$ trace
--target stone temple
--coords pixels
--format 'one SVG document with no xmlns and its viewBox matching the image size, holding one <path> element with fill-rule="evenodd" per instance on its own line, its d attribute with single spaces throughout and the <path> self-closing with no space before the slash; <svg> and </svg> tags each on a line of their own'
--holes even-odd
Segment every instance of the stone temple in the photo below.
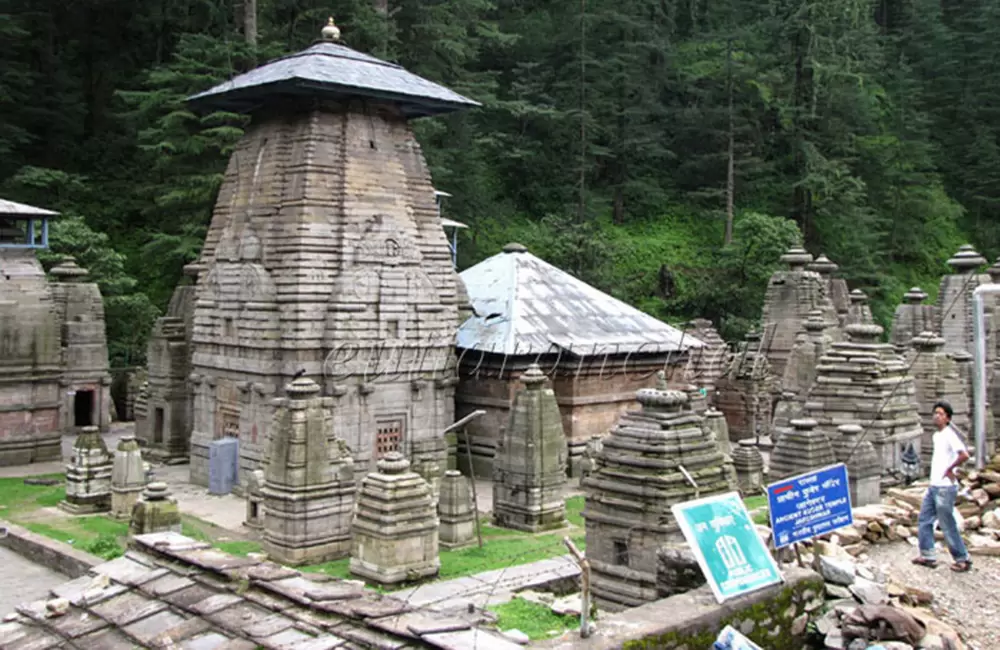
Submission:
<svg viewBox="0 0 1000 650">
<path fill-rule="evenodd" d="M 34 251 L 48 246 L 48 220 L 57 213 L 0 199 L 0 465 L 14 465 L 61 459 L 61 433 L 80 432 L 85 427 L 95 426 L 103 433 L 110 425 L 110 379 L 102 297 L 96 284 L 82 281 L 88 273 L 71 259 L 66 259 L 51 270 L 52 282 L 47 279 Z"/>
<path fill-rule="evenodd" d="M 191 480 L 206 483 L 209 444 L 224 436 L 239 437 L 240 476 L 263 461 L 275 400 L 296 375 L 314 380 L 335 403 L 332 432 L 349 446 L 361 473 L 375 466 L 372 461 L 396 449 L 408 457 L 440 456 L 442 471 L 446 450 L 442 431 L 454 421 L 454 340 L 466 294 L 452 266 L 449 246 L 438 214 L 430 174 L 409 119 L 438 115 L 479 104 L 401 68 L 344 46 L 331 19 L 320 41 L 303 51 L 270 62 L 190 98 L 196 111 L 226 110 L 251 114 L 251 122 L 229 161 L 202 252 L 194 268 L 197 276 L 191 347 L 192 430 L 191 437 Z"/>
</svg>

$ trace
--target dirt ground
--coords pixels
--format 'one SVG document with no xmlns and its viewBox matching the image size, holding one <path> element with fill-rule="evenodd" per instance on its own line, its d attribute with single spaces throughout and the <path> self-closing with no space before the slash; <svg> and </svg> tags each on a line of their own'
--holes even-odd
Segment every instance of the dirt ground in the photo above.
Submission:
<svg viewBox="0 0 1000 650">
<path fill-rule="evenodd" d="M 927 590 L 935 596 L 931 608 L 937 617 L 954 628 L 964 640 L 970 650 L 997 650 L 1000 646 L 1000 557 L 973 556 L 973 569 L 967 573 L 956 573 L 950 570 L 951 559 L 946 550 L 938 549 L 938 567 L 931 569 L 913 565 L 910 560 L 918 555 L 917 549 L 908 543 L 876 545 L 869 549 L 871 563 L 880 568 L 897 583 Z"/>
</svg>

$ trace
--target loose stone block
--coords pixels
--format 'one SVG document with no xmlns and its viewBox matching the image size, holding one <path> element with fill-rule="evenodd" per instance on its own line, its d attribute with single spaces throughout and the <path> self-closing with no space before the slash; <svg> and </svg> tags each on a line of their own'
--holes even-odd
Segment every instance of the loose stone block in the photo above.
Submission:
<svg viewBox="0 0 1000 650">
<path fill-rule="evenodd" d="M 446 548 L 454 548 L 467 545 L 475 541 L 475 519 L 477 512 L 473 499 L 468 479 L 456 470 L 447 470 L 442 480 L 440 497 L 437 508 L 440 522 L 439 535 L 439 545 Z"/>
<path fill-rule="evenodd" d="M 352 574 L 384 585 L 390 585 L 436 575 L 441 567 L 438 555 L 439 522 L 430 486 L 420 475 L 410 469 L 410 462 L 397 452 L 391 452 L 378 462 L 376 470 L 363 479 L 352 526 L 352 542 L 349 569 Z"/>
<path fill-rule="evenodd" d="M 331 438 L 333 419 L 333 399 L 319 396 L 320 387 L 310 379 L 301 376 L 286 387 L 287 399 L 280 402 L 275 412 L 268 463 L 264 471 L 263 504 L 266 511 L 264 522 L 263 549 L 276 562 L 293 565 L 320 563 L 347 556 L 351 547 L 350 532 L 356 492 L 353 464 L 349 451 L 342 441 Z"/>
<path fill-rule="evenodd" d="M 112 459 L 97 426 L 84 427 L 75 441 L 70 463 L 66 467 L 66 498 L 59 503 L 60 508 L 74 514 L 94 513 L 108 511 L 111 506 Z"/>
<path fill-rule="evenodd" d="M 658 550 L 666 544 L 683 543 L 683 536 L 670 510 L 672 504 L 695 498 L 695 488 L 681 471 L 682 467 L 698 485 L 698 494 L 703 497 L 730 491 L 736 488 L 735 474 L 729 460 L 719 449 L 702 417 L 689 409 L 687 395 L 681 391 L 642 389 L 635 395 L 643 410 L 626 413 L 612 430 L 596 457 L 596 468 L 581 482 L 586 494 L 583 515 L 586 522 L 587 555 L 592 569 L 591 583 L 596 604 L 603 610 L 617 611 L 657 599 L 662 586 L 657 586 Z"/>
<path fill-rule="evenodd" d="M 769 480 L 778 480 L 835 464 L 836 458 L 833 448 L 827 435 L 817 429 L 817 421 L 809 419 L 795 419 L 790 422 L 791 427 L 781 433 L 770 458 Z"/>
<path fill-rule="evenodd" d="M 176 500 L 171 497 L 167 484 L 163 482 L 152 482 L 147 485 L 142 496 L 133 509 L 128 533 L 133 537 L 139 535 L 161 532 L 181 532 L 182 524 L 180 513 Z"/>
<path fill-rule="evenodd" d="M 134 435 L 126 434 L 121 437 L 118 444 L 114 455 L 111 480 L 111 513 L 113 517 L 121 519 L 130 519 L 134 507 L 146 485 L 146 474 L 139 444 Z"/>
<path fill-rule="evenodd" d="M 496 526 L 534 532 L 566 526 L 563 492 L 566 482 L 567 444 L 563 429 L 561 415 L 552 389 L 546 385 L 546 378 L 537 364 L 533 364 L 520 378 L 526 387 L 516 394 L 508 422 L 497 448 L 493 470 L 493 521 Z"/>
</svg>

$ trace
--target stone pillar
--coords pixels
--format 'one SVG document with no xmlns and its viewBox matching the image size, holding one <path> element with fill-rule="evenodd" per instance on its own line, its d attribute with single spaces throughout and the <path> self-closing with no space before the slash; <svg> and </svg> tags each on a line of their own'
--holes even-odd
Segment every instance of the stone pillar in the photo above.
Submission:
<svg viewBox="0 0 1000 650">
<path fill-rule="evenodd" d="M 990 276 L 976 271 L 988 261 L 970 245 L 963 245 L 947 263 L 952 269 L 952 273 L 944 276 L 941 281 L 936 312 L 936 330 L 945 340 L 945 352 L 966 351 L 972 349 L 973 344 L 972 315 L 972 293 L 981 284 L 990 282 Z M 992 351 L 988 349 L 987 355 L 991 361 L 993 357 Z"/>
<path fill-rule="evenodd" d="M 682 391 L 642 389 L 635 394 L 643 410 L 625 413 L 604 441 L 596 461 L 597 468 L 581 483 L 586 495 L 585 509 L 587 555 L 592 569 L 591 583 L 596 604 L 603 610 L 617 611 L 657 599 L 658 550 L 668 543 L 683 543 L 683 536 L 671 511 L 671 505 L 695 498 L 696 489 L 682 473 L 682 466 L 698 485 L 698 496 L 705 497 L 735 490 L 735 475 L 727 457 L 720 452 L 701 416 L 694 413 L 687 406 L 688 397 Z"/>
<path fill-rule="evenodd" d="M 732 449 L 732 461 L 736 476 L 739 491 L 744 497 L 757 495 L 761 492 L 763 485 L 763 470 L 764 464 L 763 459 L 753 440 L 749 439 L 743 439 Z"/>
<path fill-rule="evenodd" d="M 175 532 L 180 533 L 182 528 L 182 521 L 176 500 L 171 497 L 167 484 L 163 482 L 153 482 L 146 486 L 142 497 L 135 506 L 132 513 L 129 529 L 130 536 L 134 536 L 160 532 Z"/>
<path fill-rule="evenodd" d="M 791 421 L 791 428 L 782 432 L 770 458 L 769 480 L 779 480 L 825 467 L 836 463 L 836 458 L 829 437 L 815 427 L 819 424 L 813 419 L 796 419 Z"/>
<path fill-rule="evenodd" d="M 560 412 L 553 390 L 545 385 L 546 378 L 537 364 L 532 364 L 519 378 L 526 385 L 515 396 L 506 428 L 500 437 L 493 464 L 493 521 L 496 526 L 533 532 L 566 526 L 563 491 L 566 483 L 567 445 Z"/>
<path fill-rule="evenodd" d="M 819 273 L 825 286 L 827 296 L 833 304 L 836 315 L 836 321 L 827 324 L 830 330 L 829 334 L 833 340 L 840 340 L 844 337 L 842 330 L 846 326 L 850 307 L 850 300 L 847 284 L 844 279 L 835 277 L 835 273 L 840 267 L 824 254 L 820 254 L 812 263 L 807 265 L 805 269 Z"/>
<path fill-rule="evenodd" d="M 112 461 L 106 445 L 97 426 L 86 426 L 76 438 L 70 463 L 66 467 L 66 498 L 58 505 L 65 511 L 75 514 L 104 512 L 110 509 L 111 497 Z"/>
<path fill-rule="evenodd" d="M 113 518 L 126 519 L 130 518 L 134 507 L 146 485 L 146 474 L 139 444 L 134 435 L 126 434 L 120 439 L 114 455 L 111 483 L 111 511 Z"/>
<path fill-rule="evenodd" d="M 475 540 L 475 519 L 478 511 L 473 503 L 469 480 L 456 470 L 447 470 L 442 480 L 440 498 L 437 509 L 440 521 L 439 534 L 439 545 L 446 548 L 453 548 L 467 545 Z"/>
<path fill-rule="evenodd" d="M 973 375 L 974 357 L 970 352 L 963 350 L 957 350 L 951 353 L 952 359 L 956 362 L 961 380 L 964 400 L 957 405 L 953 401 L 952 404 L 957 416 L 953 418 L 954 425 L 964 437 L 966 443 L 970 449 L 974 448 L 975 434 L 973 420 L 974 405 L 973 400 Z M 991 401 L 987 401 L 985 406 L 986 438 L 987 455 L 989 456 L 996 446 L 996 436 L 994 426 L 994 418 Z M 989 397 L 989 386 L 987 385 L 987 397 Z"/>
<path fill-rule="evenodd" d="M 247 472 L 247 483 L 245 491 L 246 509 L 246 514 L 244 526 L 252 529 L 259 530 L 263 529 L 264 514 L 263 499 L 262 491 L 265 484 L 265 478 L 264 471 L 260 469 L 257 469 Z"/>
<path fill-rule="evenodd" d="M 356 490 L 352 460 L 344 444 L 331 444 L 333 398 L 319 397 L 320 387 L 311 379 L 300 377 L 286 387 L 287 398 L 278 400 L 271 431 L 270 450 L 262 495 L 266 516 L 264 522 L 263 549 L 276 562 L 290 565 L 313 564 L 340 558 L 349 554 L 351 546 L 350 529 Z"/>
<path fill-rule="evenodd" d="M 420 475 L 410 469 L 410 462 L 397 452 L 390 452 L 377 462 L 377 470 L 363 478 L 352 526 L 351 557 L 349 567 L 352 574 L 383 585 L 390 585 L 437 575 L 440 567 L 438 552 L 439 521 L 429 485 Z"/>
<path fill-rule="evenodd" d="M 879 457 L 874 445 L 862 435 L 863 431 L 861 426 L 854 424 L 843 424 L 838 427 L 838 437 L 835 449 L 837 462 L 845 463 L 847 467 L 852 508 L 880 503 L 880 485 L 881 465 Z"/>
<path fill-rule="evenodd" d="M 410 449 L 410 457 L 411 467 L 428 482 L 431 488 L 433 498 L 436 503 L 439 498 L 442 477 L 447 469 L 448 455 L 448 442 L 444 436 L 431 438 L 411 442 Z"/>
<path fill-rule="evenodd" d="M 935 306 L 930 304 L 923 304 L 928 296 L 920 287 L 913 287 L 904 295 L 902 303 L 896 308 L 893 319 L 890 341 L 898 353 L 903 354 L 908 350 L 912 339 L 926 331 L 932 331 L 936 325 Z"/>
<path fill-rule="evenodd" d="M 910 372 L 914 380 L 917 408 L 921 418 L 922 434 L 918 447 L 925 468 L 929 470 L 929 465 L 933 449 L 933 434 L 938 430 L 933 421 L 933 404 L 939 400 L 946 400 L 954 407 L 953 423 L 962 431 L 969 430 L 969 409 L 970 401 L 956 360 L 944 352 L 944 339 L 928 331 L 924 331 L 911 340 L 911 348 L 907 355 Z"/>
<path fill-rule="evenodd" d="M 708 428 L 713 433 L 718 448 L 720 452 L 727 456 L 732 456 L 732 445 L 729 438 L 728 427 L 723 413 L 713 408 L 709 408 L 704 412 L 705 423 Z"/>
</svg>

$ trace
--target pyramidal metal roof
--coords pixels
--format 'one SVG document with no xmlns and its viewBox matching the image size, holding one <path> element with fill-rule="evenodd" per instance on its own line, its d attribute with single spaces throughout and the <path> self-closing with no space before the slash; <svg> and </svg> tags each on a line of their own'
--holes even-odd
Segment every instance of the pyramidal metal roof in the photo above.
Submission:
<svg viewBox="0 0 1000 650">
<path fill-rule="evenodd" d="M 52 211 L 8 200 L 0 199 L 0 216 L 7 217 L 15 216 L 30 217 L 45 217 L 58 216 L 59 213 Z"/>
<path fill-rule="evenodd" d="M 512 356 L 569 353 L 576 356 L 598 356 L 635 353 L 664 353 L 704 347 L 704 343 L 696 338 L 604 293 L 528 252 L 520 244 L 508 244 L 502 252 L 460 273 L 476 313 L 462 324 L 457 335 L 457 346 L 464 349 Z"/>
<path fill-rule="evenodd" d="M 354 50 L 336 42 L 340 30 L 329 31 L 332 24 L 323 29 L 323 40 L 300 52 L 276 59 L 205 91 L 189 97 L 188 101 L 196 108 L 219 109 L 246 113 L 268 100 L 283 97 L 309 97 L 339 99 L 364 98 L 380 100 L 398 104 L 407 117 L 420 117 L 446 113 L 480 104 L 449 89 L 410 72 L 400 66 Z"/>
</svg>

